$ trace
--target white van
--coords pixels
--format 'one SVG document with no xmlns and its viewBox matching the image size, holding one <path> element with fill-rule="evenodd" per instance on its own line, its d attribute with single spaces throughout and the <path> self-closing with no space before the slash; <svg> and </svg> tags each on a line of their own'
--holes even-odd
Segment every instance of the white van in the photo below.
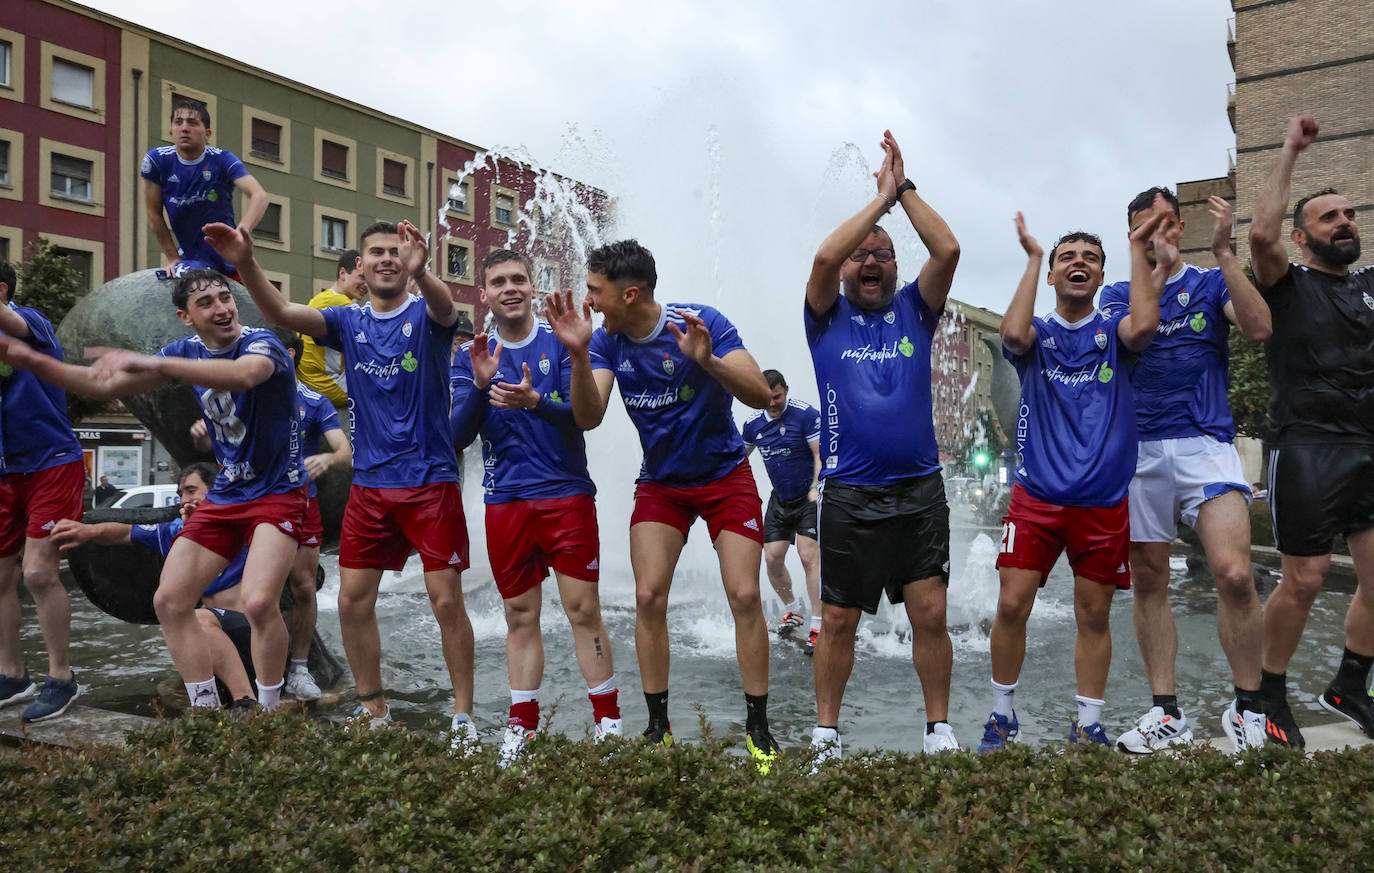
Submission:
<svg viewBox="0 0 1374 873">
<path fill-rule="evenodd" d="M 100 508 L 131 508 L 176 506 L 179 502 L 176 484 L 167 483 L 147 486 L 139 486 L 121 489 L 114 499 Z"/>
</svg>

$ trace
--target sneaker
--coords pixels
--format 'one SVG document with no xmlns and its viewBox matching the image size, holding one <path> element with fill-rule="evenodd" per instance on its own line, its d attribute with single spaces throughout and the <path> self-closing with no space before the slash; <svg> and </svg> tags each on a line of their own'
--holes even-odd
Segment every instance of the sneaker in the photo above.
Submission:
<svg viewBox="0 0 1374 873">
<path fill-rule="evenodd" d="M 522 755 L 529 741 L 535 737 L 536 733 L 535 729 L 528 729 L 516 724 L 509 724 L 505 730 L 501 747 L 499 751 L 499 765 L 501 769 L 506 769 L 513 765 Z"/>
<path fill-rule="evenodd" d="M 1141 717 L 1134 728 L 1121 735 L 1116 742 L 1116 746 L 1120 751 L 1135 754 L 1148 754 L 1166 749 L 1171 746 L 1192 743 L 1193 735 L 1185 715 L 1181 714 L 1176 718 L 1168 715 L 1162 707 L 1154 706 Z"/>
<path fill-rule="evenodd" d="M 462 757 L 469 757 L 477 753 L 480 749 L 480 740 L 477 728 L 470 718 L 465 718 L 461 721 L 456 713 L 447 734 L 450 754 Z"/>
<path fill-rule="evenodd" d="M 960 747 L 952 729 L 947 723 L 942 722 L 936 724 L 931 732 L 924 734 L 924 754 L 933 754 L 946 751 L 958 751 Z"/>
<path fill-rule="evenodd" d="M 1235 753 L 1239 754 L 1246 751 L 1262 747 L 1265 743 L 1267 718 L 1264 714 L 1250 711 L 1238 712 L 1236 701 L 1233 699 L 1222 719 L 1224 733 L 1231 740 Z"/>
<path fill-rule="evenodd" d="M 228 708 L 233 712 L 238 713 L 249 713 L 259 711 L 261 708 L 258 702 L 254 697 L 246 696 L 237 699 L 232 702 Z"/>
<path fill-rule="evenodd" d="M 623 720 L 618 718 L 603 717 L 594 726 L 594 742 L 601 743 L 608 737 L 614 736 L 617 737 L 623 736 Z"/>
<path fill-rule="evenodd" d="M 1080 727 L 1076 720 L 1072 722 L 1068 741 L 1069 745 L 1087 744 L 1085 745 L 1098 744 L 1110 747 L 1111 743 L 1109 737 L 1100 722 L 1095 722 L 1089 725 Z"/>
<path fill-rule="evenodd" d="M 1269 701 L 1265 731 L 1266 739 L 1268 743 L 1301 749 L 1305 747 L 1305 742 L 1286 699 L 1277 702 Z"/>
<path fill-rule="evenodd" d="M 651 721 L 642 734 L 649 745 L 661 745 L 670 748 L 673 744 L 673 737 L 671 731 L 671 724 L 666 722 L 660 723 Z"/>
<path fill-rule="evenodd" d="M 768 775 L 772 767 L 781 755 L 781 751 L 767 727 L 762 727 L 746 731 L 746 748 L 758 771 L 762 775 Z"/>
<path fill-rule="evenodd" d="M 303 701 L 314 701 L 319 699 L 322 693 L 320 688 L 306 666 L 302 665 L 292 665 L 286 676 L 284 689 L 285 693 Z"/>
<path fill-rule="evenodd" d="M 378 716 L 372 715 L 363 704 L 359 703 L 348 720 L 347 724 L 356 729 L 362 729 L 375 730 L 384 728 L 390 725 L 392 721 L 389 705 L 388 704 L 382 715 Z"/>
<path fill-rule="evenodd" d="M 991 714 L 985 725 L 984 736 L 977 749 L 980 754 L 1003 748 L 1009 743 L 1014 741 L 1019 731 L 1019 722 L 1013 710 L 1012 716 L 1008 718 L 995 712 Z"/>
<path fill-rule="evenodd" d="M 11 677 L 0 674 L 0 707 L 16 704 L 35 697 L 38 692 L 38 686 L 32 681 L 26 672 L 22 677 Z"/>
<path fill-rule="evenodd" d="M 812 657 L 818 639 L 819 629 L 811 629 L 805 649 L 805 654 Z"/>
<path fill-rule="evenodd" d="M 1326 689 L 1319 701 L 1322 707 L 1353 722 L 1367 736 L 1374 738 L 1374 700 L 1366 690 L 1362 689 L 1351 691 L 1342 688 L 1333 683 Z"/>
<path fill-rule="evenodd" d="M 832 728 L 824 728 L 818 726 L 813 731 L 810 748 L 813 753 L 812 766 L 809 775 L 816 775 L 822 766 L 830 762 L 838 762 L 842 756 L 842 746 L 841 739 L 837 731 Z"/>
<path fill-rule="evenodd" d="M 805 623 L 805 618 L 801 615 L 797 613 L 788 611 L 783 617 L 775 632 L 779 637 L 786 638 L 791 638 L 794 631 Z"/>
<path fill-rule="evenodd" d="M 79 687 L 73 674 L 70 680 L 57 680 L 49 676 L 45 681 L 35 701 L 28 705 L 21 713 L 22 722 L 29 723 L 59 717 L 79 694 Z"/>
</svg>

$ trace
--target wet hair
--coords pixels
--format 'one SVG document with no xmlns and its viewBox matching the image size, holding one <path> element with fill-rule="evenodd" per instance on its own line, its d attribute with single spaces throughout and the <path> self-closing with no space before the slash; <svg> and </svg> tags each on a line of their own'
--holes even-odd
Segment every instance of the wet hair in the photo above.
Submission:
<svg viewBox="0 0 1374 873">
<path fill-rule="evenodd" d="M 190 475 L 195 474 L 199 476 L 205 484 L 207 489 L 212 488 L 217 476 L 217 469 L 215 465 L 208 462 L 195 462 L 182 468 L 177 477 L 178 491 L 181 485 Z"/>
<path fill-rule="evenodd" d="M 9 262 L 4 260 L 0 260 L 0 284 L 7 285 L 7 300 L 13 299 L 16 290 L 17 282 L 17 275 L 14 266 Z"/>
<path fill-rule="evenodd" d="M 358 268 L 357 261 L 359 254 L 358 250 L 354 249 L 349 249 L 341 253 L 337 261 L 336 278 L 340 269 L 348 274 L 352 274 Z"/>
<path fill-rule="evenodd" d="M 202 101 L 187 97 L 178 97 L 173 103 L 169 120 L 174 120 L 178 110 L 189 110 L 198 114 L 205 128 L 211 129 L 211 117 L 207 105 Z"/>
<path fill-rule="evenodd" d="M 656 264 L 652 253 L 632 238 L 607 244 L 588 252 L 586 266 L 588 272 L 598 273 L 613 281 L 626 280 L 631 284 L 637 285 L 651 297 L 657 282 Z"/>
<path fill-rule="evenodd" d="M 1295 206 L 1293 214 L 1293 223 L 1294 227 L 1305 231 L 1303 212 L 1307 204 L 1312 200 L 1322 196 L 1340 194 L 1335 189 L 1328 187 L 1299 199 Z"/>
<path fill-rule="evenodd" d="M 533 268 L 532 263 L 526 255 L 509 249 L 499 248 L 491 251 L 482 261 L 478 284 L 484 283 L 487 270 L 501 263 L 518 262 L 524 266 L 527 278 L 533 280 Z M 546 290 L 558 290 L 556 289 L 542 289 Z"/>
<path fill-rule="evenodd" d="M 1127 206 L 1127 213 L 1128 225 L 1135 214 L 1151 207 L 1157 194 L 1162 195 L 1165 201 L 1171 206 L 1176 219 L 1181 217 L 1179 202 L 1176 195 L 1169 188 L 1156 186 L 1141 192 L 1134 197 Z"/>
<path fill-rule="evenodd" d="M 1088 232 L 1079 230 L 1067 233 L 1060 237 L 1053 246 L 1049 255 L 1049 263 L 1052 268 L 1056 251 L 1062 245 L 1069 242 L 1081 241 L 1096 245 L 1102 252 L 1102 264 L 1105 268 L 1106 255 L 1100 237 Z"/>
<path fill-rule="evenodd" d="M 295 367 L 299 368 L 304 348 L 303 338 L 297 333 L 292 332 L 287 336 L 283 337 L 283 342 L 286 348 L 294 354 Z"/>
<path fill-rule="evenodd" d="M 788 386 L 782 373 L 774 368 L 762 371 L 770 389 L 780 386 L 786 389 Z"/>
<path fill-rule="evenodd" d="M 230 282 L 228 278 L 218 271 L 211 269 L 196 269 L 187 271 L 178 278 L 172 294 L 172 301 L 178 310 L 186 311 L 190 296 L 212 284 L 222 284 L 226 289 L 230 288 Z"/>
<path fill-rule="evenodd" d="M 382 234 L 389 235 L 398 235 L 398 228 L 396 224 L 384 221 L 379 221 L 365 227 L 360 236 L 359 250 L 366 250 L 366 240 L 372 235 Z"/>
</svg>

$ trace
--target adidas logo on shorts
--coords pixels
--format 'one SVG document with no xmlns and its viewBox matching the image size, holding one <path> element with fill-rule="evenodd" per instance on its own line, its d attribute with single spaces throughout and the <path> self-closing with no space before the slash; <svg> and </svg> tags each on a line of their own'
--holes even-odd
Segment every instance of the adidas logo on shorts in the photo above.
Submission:
<svg viewBox="0 0 1374 873">
<path fill-rule="evenodd" d="M 45 531 L 51 531 L 55 526 L 55 520 L 50 520 L 41 526 L 41 529 Z"/>
<path fill-rule="evenodd" d="M 459 555 L 455 551 L 452 555 L 448 562 L 449 565 L 456 565 L 460 563 L 460 559 Z"/>
<path fill-rule="evenodd" d="M 293 533 L 293 525 L 288 521 L 279 522 L 279 526 L 285 531 L 289 533 Z"/>
<path fill-rule="evenodd" d="M 593 559 L 586 567 L 587 570 L 599 570 L 599 559 Z"/>
<path fill-rule="evenodd" d="M 318 545 L 319 541 L 318 537 L 312 536 L 306 540 L 306 545 Z"/>
<path fill-rule="evenodd" d="M 756 520 L 752 518 L 743 523 L 743 526 L 747 528 L 755 531 L 759 530 L 758 524 Z"/>
</svg>

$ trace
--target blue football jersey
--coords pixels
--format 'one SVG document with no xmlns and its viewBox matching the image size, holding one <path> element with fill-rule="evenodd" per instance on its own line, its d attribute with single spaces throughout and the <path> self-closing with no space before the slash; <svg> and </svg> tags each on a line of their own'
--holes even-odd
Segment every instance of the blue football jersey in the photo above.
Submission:
<svg viewBox="0 0 1374 873">
<path fill-rule="evenodd" d="M 571 359 L 547 322 L 537 319 L 529 337 L 512 342 L 494 335 L 487 340 L 492 351 L 500 340 L 502 347 L 498 373 L 492 381 L 519 384 L 523 379 L 522 363 L 529 367 L 532 387 L 542 397 L 534 410 L 511 410 L 492 408 L 486 391 L 477 391 L 473 384 L 470 343 L 464 345 L 455 357 L 451 371 L 452 421 L 455 444 L 461 450 L 480 432 L 484 467 L 484 502 L 494 504 L 520 499 L 546 499 L 596 493 L 588 473 L 584 436 L 574 421 L 569 400 L 571 384 Z"/>
<path fill-rule="evenodd" d="M 169 553 L 174 539 L 182 530 L 183 520 L 179 517 L 171 521 L 157 524 L 132 525 L 130 532 L 131 542 L 154 549 L 164 557 Z M 241 582 L 249 547 L 245 547 L 212 582 L 202 594 L 211 595 L 235 586 Z"/>
<path fill-rule="evenodd" d="M 15 370 L 7 364 L 0 364 L 0 474 L 30 473 L 80 460 L 82 456 L 80 445 L 73 432 L 68 417 L 65 392 L 60 388 L 39 378 L 27 370 Z M 37 310 L 8 304 L 23 319 L 31 332 L 27 342 L 33 349 L 61 361 L 63 357 L 62 348 L 50 321 Z"/>
<path fill-rule="evenodd" d="M 822 479 L 832 478 L 852 485 L 878 486 L 940 470 L 932 413 L 930 356 L 933 336 L 941 314 L 928 309 L 915 281 L 897 291 L 889 305 L 878 310 L 866 310 L 856 306 L 841 293 L 829 311 L 816 316 L 804 302 L 804 320 L 820 396 L 822 415 L 821 435 Z"/>
<path fill-rule="evenodd" d="M 1137 357 L 1118 340 L 1118 324 L 1129 313 L 1119 306 L 1109 314 L 1096 310 L 1076 324 L 1068 324 L 1055 312 L 1033 319 L 1037 334 L 1035 344 L 1021 356 L 1004 347 L 1004 354 L 1018 370 L 1022 387 L 1014 440 L 1019 459 L 1015 479 L 1034 496 L 1060 506 L 1112 507 L 1124 498 L 1135 469 L 1137 446 L 1134 399 L 1129 376 Z"/>
<path fill-rule="evenodd" d="M 182 259 L 204 262 L 227 275 L 235 269 L 222 259 L 205 240 L 202 229 L 205 224 L 220 222 L 234 227 L 233 196 L 236 180 L 249 174 L 242 163 L 232 152 L 208 145 L 201 157 L 193 162 L 186 162 L 177 152 L 175 146 L 168 145 L 152 149 L 145 154 L 141 168 L 141 177 L 160 185 L 170 227 L 178 245 L 178 251 Z"/>
<path fill-rule="evenodd" d="M 746 448 L 758 448 L 774 491 L 781 500 L 794 500 L 807 494 L 813 481 L 814 465 L 810 444 L 820 439 L 820 414 L 818 410 L 799 400 L 789 399 L 782 413 L 775 419 L 765 410 L 760 410 L 749 418 L 743 426 L 742 435 Z"/>
<path fill-rule="evenodd" d="M 306 477 L 303 471 L 294 367 L 282 343 L 271 330 L 244 326 L 237 340 L 223 348 L 211 351 L 197 335 L 175 340 L 156 353 L 165 357 L 181 357 L 196 360 L 234 360 L 246 355 L 263 355 L 275 364 L 270 378 L 246 391 L 235 392 L 191 386 L 204 415 L 220 470 L 206 500 L 222 504 L 247 502 L 268 495 L 287 492 L 300 487 Z"/>
<path fill-rule="evenodd" d="M 404 304 L 389 312 L 377 313 L 370 304 L 327 307 L 322 310 L 328 329 L 321 343 L 344 353 L 349 388 L 348 405 L 354 444 L 354 484 L 375 488 L 417 487 L 437 482 L 458 482 L 458 466 L 450 429 L 449 367 L 454 327 L 441 325 L 428 316 L 424 298 L 412 295 Z"/>
<path fill-rule="evenodd" d="M 297 382 L 299 431 L 301 435 L 302 459 L 326 450 L 322 449 L 321 443 L 325 432 L 342 429 L 334 406 L 322 395 L 302 383 Z M 317 497 L 318 491 L 315 482 L 307 476 L 309 497 Z"/>
<path fill-rule="evenodd" d="M 1223 309 L 1231 299 L 1220 269 L 1203 270 L 1187 264 L 1167 281 L 1160 302 L 1160 324 L 1151 345 L 1141 354 L 1132 378 L 1136 401 L 1137 424 L 1141 441 L 1208 435 L 1226 443 L 1234 440 L 1235 430 L 1228 399 L 1229 374 L 1229 322 Z M 1098 307 L 1107 314 L 1117 307 L 1129 307 L 1129 282 L 1120 282 L 1102 289 Z"/>
<path fill-rule="evenodd" d="M 667 328 L 669 320 L 685 331 L 685 321 L 678 313 L 679 309 L 700 317 L 711 334 L 714 356 L 721 357 L 744 346 L 734 326 L 714 307 L 691 304 L 664 303 L 658 324 L 647 338 L 635 339 L 596 328 L 590 346 L 592 368 L 613 370 L 627 413 L 638 431 L 643 451 L 643 461 L 637 481 L 651 481 L 673 486 L 700 486 L 727 475 L 745 459 L 745 449 L 731 412 L 733 397 L 715 378 L 682 353 L 673 334 Z"/>
</svg>

